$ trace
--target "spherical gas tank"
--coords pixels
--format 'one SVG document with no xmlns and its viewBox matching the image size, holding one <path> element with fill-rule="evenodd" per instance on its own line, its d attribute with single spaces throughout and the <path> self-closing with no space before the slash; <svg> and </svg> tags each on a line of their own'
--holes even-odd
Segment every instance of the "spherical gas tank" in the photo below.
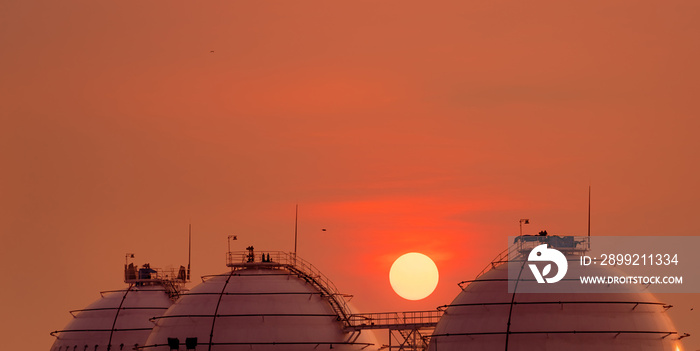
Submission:
<svg viewBox="0 0 700 351">
<path fill-rule="evenodd" d="M 203 282 L 186 293 L 162 316 L 156 319 L 156 324 L 144 347 L 145 351 L 168 351 L 176 345 L 182 350 L 293 350 L 372 350 L 376 343 L 370 333 L 345 332 L 343 324 L 328 297 L 315 281 L 315 277 L 279 266 L 273 267 L 252 266 L 248 268 L 233 270 L 227 273 L 206 277 Z"/>
<path fill-rule="evenodd" d="M 521 259 L 503 263 L 471 281 L 446 309 L 431 338 L 429 350 L 434 351 L 466 350 L 475 351 L 577 351 L 581 350 L 650 351 L 681 351 L 676 330 L 666 311 L 670 306 L 661 303 L 650 293 L 638 287 L 630 287 L 627 291 L 612 293 L 518 293 L 508 293 L 509 267 L 523 268 L 525 262 Z M 593 274 L 606 275 L 616 275 L 615 268 L 592 267 Z M 577 270 L 578 265 L 569 264 L 569 270 Z M 567 256 L 567 260 L 579 260 L 576 256 Z"/>
<path fill-rule="evenodd" d="M 174 303 L 162 285 L 151 285 L 139 286 L 133 284 L 126 289 L 101 293 L 102 297 L 83 309 L 70 312 L 74 317 L 63 330 L 53 332 L 52 335 L 56 336 L 56 340 L 50 351 L 111 351 L 132 350 L 136 347 L 143 346 L 154 325 L 150 319 L 161 315 Z"/>
</svg>

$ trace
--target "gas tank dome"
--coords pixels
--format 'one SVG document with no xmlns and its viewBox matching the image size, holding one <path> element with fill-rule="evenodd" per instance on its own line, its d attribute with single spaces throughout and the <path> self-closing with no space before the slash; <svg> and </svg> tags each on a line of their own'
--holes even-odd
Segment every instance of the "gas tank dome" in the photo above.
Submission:
<svg viewBox="0 0 700 351">
<path fill-rule="evenodd" d="M 70 311 L 74 318 L 69 322 L 65 328 L 51 333 L 56 339 L 50 350 L 55 351 L 99 351 L 132 350 L 144 344 L 153 327 L 153 323 L 149 319 L 155 316 L 160 316 L 172 305 L 174 300 L 182 289 L 183 280 L 178 279 L 173 273 L 167 274 L 160 270 L 153 269 L 147 264 L 138 270 L 131 264 L 125 267 L 125 281 L 129 286 L 124 289 L 101 292 L 101 298 L 89 305 L 83 309 Z"/>
<path fill-rule="evenodd" d="M 258 257 L 250 247 L 248 252 L 229 253 L 227 262 L 232 271 L 222 274 L 202 277 L 203 282 L 185 294 L 162 316 L 154 319 L 156 324 L 143 349 L 147 351 L 194 350 L 309 350 L 337 349 L 342 350 L 373 350 L 376 344 L 372 333 L 344 332 L 345 324 L 351 312 L 344 298 L 327 278 L 311 265 L 292 254 L 280 252 L 265 252 Z"/>
<path fill-rule="evenodd" d="M 524 281 L 519 275 L 516 279 L 509 278 L 509 269 L 522 270 L 528 258 L 526 252 L 543 243 L 553 243 L 561 238 L 567 243 L 565 248 L 558 247 L 569 262 L 579 259 L 581 254 L 588 249 L 586 237 L 532 237 L 527 239 L 526 249 L 519 243 L 499 255 L 476 279 L 460 283 L 462 291 L 451 304 L 444 307 L 444 312 L 431 337 L 428 350 L 435 351 L 465 350 L 482 351 L 546 351 L 563 350 L 572 351 L 593 350 L 678 351 L 682 349 L 678 334 L 666 311 L 671 307 L 658 301 L 654 295 L 636 286 L 623 287 L 624 291 L 587 293 L 549 293 L 519 292 L 517 285 Z M 598 274 L 602 276 L 615 276 L 620 273 L 614 268 L 599 265 L 588 269 L 587 274 Z M 580 265 L 569 264 L 567 268 L 575 273 Z M 509 293 L 509 283 L 515 285 L 515 293 Z"/>
</svg>

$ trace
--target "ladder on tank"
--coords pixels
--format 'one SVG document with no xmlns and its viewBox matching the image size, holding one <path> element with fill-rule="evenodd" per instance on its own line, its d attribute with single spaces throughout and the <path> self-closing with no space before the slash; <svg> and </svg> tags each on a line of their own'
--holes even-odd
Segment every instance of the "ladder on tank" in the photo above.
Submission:
<svg viewBox="0 0 700 351">
<path fill-rule="evenodd" d="M 338 320 L 343 323 L 344 331 L 352 333 L 358 333 L 366 329 L 383 329 L 389 331 L 389 344 L 381 347 L 381 349 L 396 350 L 426 350 L 431 335 L 444 310 L 396 312 L 352 314 L 345 300 L 345 295 L 341 294 L 333 283 L 313 265 L 291 253 L 276 251 L 262 251 L 254 252 L 252 246 L 246 251 L 227 252 L 227 266 L 234 270 L 252 268 L 261 269 L 283 269 L 312 285 L 320 292 L 322 297 L 327 299 Z"/>
<path fill-rule="evenodd" d="M 293 254 L 279 251 L 263 251 L 259 257 L 250 247 L 249 251 L 228 252 L 227 261 L 227 266 L 237 269 L 252 268 L 267 268 L 274 269 L 283 268 L 314 286 L 329 303 L 334 312 L 337 316 L 337 320 L 342 322 L 346 328 L 350 325 L 350 319 L 351 313 L 344 298 L 345 295 L 341 294 L 332 282 L 315 267 L 311 264 Z"/>
<path fill-rule="evenodd" d="M 323 280 L 314 278 L 314 275 L 299 269 L 295 266 L 290 265 L 285 267 L 291 272 L 301 278 L 310 283 L 320 291 L 325 298 L 327 298 L 329 303 L 336 314 L 338 320 L 343 322 L 345 326 L 349 326 L 350 313 L 346 303 L 342 295 L 334 290 L 332 286 L 323 283 Z"/>
</svg>

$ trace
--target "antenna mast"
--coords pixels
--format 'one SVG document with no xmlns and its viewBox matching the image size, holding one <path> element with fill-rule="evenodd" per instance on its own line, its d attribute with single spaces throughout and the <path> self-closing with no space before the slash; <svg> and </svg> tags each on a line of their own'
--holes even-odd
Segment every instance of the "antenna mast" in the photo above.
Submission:
<svg viewBox="0 0 700 351">
<path fill-rule="evenodd" d="M 186 280 L 189 281 L 190 281 L 190 273 L 191 253 L 191 222 L 189 225 L 189 236 L 188 255 L 188 262 Z"/>
<path fill-rule="evenodd" d="M 295 237 L 294 246 L 294 256 L 296 259 L 297 251 L 297 247 L 298 227 L 298 204 L 296 204 L 295 215 L 295 226 L 294 233 Z"/>
<path fill-rule="evenodd" d="M 589 185 L 588 210 L 588 236 L 590 239 L 590 227 L 591 209 L 591 186 Z"/>
</svg>

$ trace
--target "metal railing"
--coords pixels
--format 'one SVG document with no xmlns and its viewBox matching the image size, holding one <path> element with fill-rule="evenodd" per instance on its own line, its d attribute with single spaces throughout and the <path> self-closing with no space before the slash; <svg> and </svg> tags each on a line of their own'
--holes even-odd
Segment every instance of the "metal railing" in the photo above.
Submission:
<svg viewBox="0 0 700 351">
<path fill-rule="evenodd" d="M 338 320 L 342 321 L 348 326 L 351 314 L 350 310 L 345 299 L 346 295 L 340 293 L 334 283 L 318 269 L 308 262 L 298 257 L 294 254 L 280 251 L 259 251 L 256 253 L 251 250 L 247 251 L 227 252 L 227 266 L 237 269 L 270 267 L 268 268 L 283 267 L 292 273 L 309 282 L 318 288 L 323 295 L 327 297 L 332 307 L 338 316 Z"/>
<path fill-rule="evenodd" d="M 509 257 L 517 251 L 518 251 L 517 245 L 513 245 L 499 253 L 491 262 L 478 273 L 475 279 L 477 279 L 488 271 L 495 268 L 503 263 L 507 262 Z M 468 281 L 464 281 L 457 284 L 463 289 L 465 288 L 461 285 Z"/>
<path fill-rule="evenodd" d="M 520 253 L 528 252 L 541 244 L 546 244 L 564 253 L 579 254 L 590 250 L 590 237 L 572 236 L 559 236 L 555 235 L 547 236 L 534 235 L 530 236 L 525 235 L 516 237 L 513 244 Z"/>
<path fill-rule="evenodd" d="M 396 312 L 364 313 L 351 315 L 350 320 L 350 329 L 403 329 L 434 328 L 444 312 L 439 310 L 432 310 L 430 311 L 418 311 Z"/>
<path fill-rule="evenodd" d="M 161 281 L 166 281 L 185 282 L 185 280 L 181 278 L 179 274 L 179 270 L 174 268 L 165 269 L 159 268 L 149 268 L 154 272 L 150 272 L 148 278 L 139 278 L 139 270 L 143 268 L 134 267 L 133 277 L 125 277 L 125 282 L 128 283 L 144 282 Z"/>
<path fill-rule="evenodd" d="M 524 252 L 529 251 L 539 245 L 547 243 L 565 253 L 579 254 L 590 250 L 590 237 L 560 236 L 529 236 L 525 235 L 516 237 L 515 242 L 509 247 L 500 253 L 485 267 L 477 275 L 475 279 L 477 279 L 488 271 L 497 267 L 518 255 L 522 255 Z M 471 281 L 464 281 L 457 284 L 463 289 L 462 284 Z"/>
<path fill-rule="evenodd" d="M 165 269 L 146 266 L 139 268 L 136 266 L 130 265 L 125 267 L 125 277 L 124 282 L 131 285 L 142 286 L 158 285 L 162 286 L 167 294 L 173 301 L 177 300 L 182 292 L 186 290 L 184 287 L 187 281 L 183 271 L 184 267 L 177 269 L 173 268 Z M 140 272 L 143 270 L 148 270 L 145 272 Z"/>
</svg>

